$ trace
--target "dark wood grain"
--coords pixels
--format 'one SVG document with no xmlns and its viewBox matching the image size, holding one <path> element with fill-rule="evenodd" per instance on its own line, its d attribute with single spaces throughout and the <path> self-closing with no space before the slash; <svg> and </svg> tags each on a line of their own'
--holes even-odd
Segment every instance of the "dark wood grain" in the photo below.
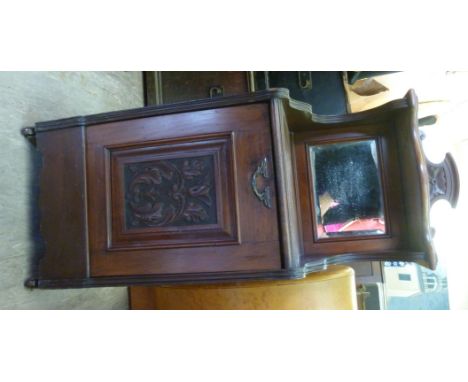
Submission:
<svg viewBox="0 0 468 382">
<path fill-rule="evenodd" d="M 215 88 L 221 88 L 224 96 L 239 94 L 246 94 L 249 90 L 247 72 L 236 71 L 221 71 L 215 72 L 205 71 L 201 72 L 179 71 L 162 71 L 161 74 L 161 90 L 163 103 L 171 103 L 206 98 L 210 98 L 210 89 Z"/>
<path fill-rule="evenodd" d="M 89 207 L 91 262 L 91 275 L 96 276 L 141 274 L 152 274 L 279 269 L 281 263 L 276 202 L 271 209 L 266 208 L 256 198 L 250 187 L 250 176 L 262 158 L 272 156 L 271 139 L 269 123 L 269 107 L 267 103 L 161 116 L 130 121 L 90 126 L 87 130 L 89 167 Z M 224 176 L 221 172 L 215 177 L 223 184 L 228 184 L 232 192 L 225 196 L 218 194 L 221 203 L 220 210 L 230 211 L 231 221 L 238 220 L 239 240 L 227 245 L 221 241 L 210 240 L 210 244 L 197 247 L 189 245 L 191 237 L 181 238 L 167 248 L 149 249 L 134 235 L 128 240 L 133 241 L 133 248 L 109 248 L 109 228 L 115 217 L 109 211 L 111 189 L 105 185 L 122 183 L 105 176 L 106 160 L 105 149 L 139 145 L 145 141 L 148 148 L 158 148 L 158 142 L 176 141 L 185 144 L 186 151 L 196 147 L 202 136 L 207 137 L 211 134 L 218 138 L 220 134 L 232 135 L 233 146 L 232 165 L 234 176 Z M 272 198 L 276 201 L 275 187 L 272 182 Z M 276 174 L 272 171 L 272 180 Z M 112 187 L 112 194 L 117 194 Z"/>
<path fill-rule="evenodd" d="M 45 253 L 40 262 L 40 277 L 63 279 L 76 277 L 81 278 L 89 276 L 88 234 L 86 201 L 85 148 L 84 127 L 77 127 L 64 130 L 57 130 L 44 133 L 37 136 L 37 146 L 42 155 L 42 165 L 39 190 L 40 204 L 41 233 L 44 239 Z"/>
<path fill-rule="evenodd" d="M 279 100 L 273 99 L 271 105 L 271 116 L 274 147 L 274 154 L 276 169 L 278 176 L 276 177 L 277 183 L 281 232 L 283 259 L 283 265 L 286 269 L 299 267 L 301 262 L 301 256 L 303 252 L 303 245 L 300 226 L 300 212 L 298 209 L 296 190 L 297 184 L 297 180 L 294 176 L 295 161 L 294 154 L 293 135 L 288 131 L 287 119 Z"/>
<path fill-rule="evenodd" d="M 432 232 L 430 224 L 430 201 L 429 178 L 427 166 L 420 139 L 418 124 L 418 102 L 417 97 L 414 91 L 410 91 L 404 96 L 409 106 L 405 112 L 399 113 L 395 119 L 394 126 L 398 141 L 397 145 L 398 149 L 400 164 L 400 181 L 403 191 L 403 203 L 405 207 L 405 213 L 407 224 L 405 228 L 406 239 L 406 248 L 410 250 L 423 252 L 425 254 L 424 259 L 421 264 L 434 270 L 437 265 L 437 258 L 432 241 Z"/>
<path fill-rule="evenodd" d="M 141 144 L 106 146 L 106 189 L 111 191 L 108 195 L 108 250 L 136 248 L 162 248 L 200 246 L 223 244 L 239 244 L 237 210 L 234 178 L 233 137 L 231 133 L 225 133 L 189 137 L 184 139 L 147 141 Z M 129 198 L 126 188 L 125 173 L 130 165 L 141 171 L 132 182 L 132 188 L 137 194 Z M 135 225 L 128 224 L 133 215 L 129 214 L 129 203 L 139 203 L 137 216 L 147 220 Z M 211 168 L 189 168 L 184 170 L 184 166 L 199 162 L 197 158 L 204 158 L 211 161 Z"/>
<path fill-rule="evenodd" d="M 289 93 L 287 89 L 272 89 L 265 91 L 261 91 L 246 95 L 235 95 L 209 99 L 196 100 L 172 104 L 155 105 L 139 108 L 115 111 L 84 116 L 78 116 L 56 120 L 36 122 L 33 133 L 38 133 L 56 129 L 66 129 L 71 127 L 88 126 L 112 122 L 116 122 L 163 115 L 167 115 L 193 111 L 210 110 L 230 106 L 254 103 L 265 101 L 269 103 L 272 98 L 280 98 L 291 104 L 291 107 L 299 113 L 313 113 L 310 105 L 302 102 L 289 99 Z"/>
<path fill-rule="evenodd" d="M 129 110 L 39 123 L 34 127 L 38 146 L 44 157 L 41 179 L 41 216 L 46 249 L 42 259 L 39 275 L 28 282 L 29 286 L 48 288 L 212 282 L 235 280 L 298 278 L 331 264 L 368 260 L 387 260 L 414 261 L 432 268 L 436 265 L 429 221 L 429 193 L 428 176 L 417 128 L 417 101 L 413 91 L 403 98 L 366 112 L 340 116 L 318 116 L 313 114 L 310 105 L 290 99 L 287 90 L 276 90 Z M 314 230 L 313 186 L 310 177 L 307 145 L 375 138 L 379 150 L 382 187 L 387 230 L 385 235 L 336 239 L 319 239 Z M 178 159 L 213 157 L 213 189 L 208 199 L 216 201 L 216 224 L 213 215 L 209 224 L 194 223 L 127 226 L 128 193 L 125 176 L 126 166 L 132 163 L 170 163 L 184 167 Z M 181 183 L 177 181 L 171 194 L 169 187 L 134 190 L 133 201 L 140 207 L 157 213 L 159 206 L 146 203 L 161 189 L 168 194 L 159 200 L 169 201 L 176 193 L 178 198 L 203 193 L 203 187 L 187 179 L 192 191 L 183 195 Z M 268 163 L 268 176 L 254 176 L 262 162 Z M 270 189 L 271 201 L 259 200 L 259 192 Z M 159 184 L 158 175 L 143 176 L 146 183 Z M 202 183 L 211 184 L 207 177 Z M 172 179 L 168 172 L 165 180 Z"/>
<path fill-rule="evenodd" d="M 162 115 L 167 115 L 197 110 L 213 109 L 236 105 L 255 103 L 263 101 L 269 102 L 273 99 L 280 99 L 287 114 L 289 130 L 295 132 L 303 130 L 310 130 L 310 125 L 316 124 L 333 125 L 360 123 L 370 120 L 385 120 L 390 114 L 400 110 L 407 110 L 409 106 L 408 99 L 404 98 L 395 100 L 373 109 L 345 115 L 319 115 L 313 114 L 311 104 L 291 99 L 287 89 L 278 88 L 260 91 L 245 95 L 235 95 L 211 99 L 203 99 L 171 104 L 167 104 L 95 114 L 35 123 L 35 133 L 56 129 L 65 129 L 70 127 L 87 126 L 111 122 L 115 122 Z"/>
<path fill-rule="evenodd" d="M 108 276 L 64 279 L 45 279 L 31 280 L 31 283 L 26 286 L 32 287 L 48 289 L 101 287 L 106 286 L 122 286 L 155 285 L 213 283 L 225 281 L 240 282 L 255 280 L 299 279 L 305 277 L 308 272 L 324 270 L 323 261 L 306 268 L 301 268 L 288 270 L 264 271 L 259 270 L 251 271 L 211 272 L 186 273 L 148 275 Z"/>
</svg>

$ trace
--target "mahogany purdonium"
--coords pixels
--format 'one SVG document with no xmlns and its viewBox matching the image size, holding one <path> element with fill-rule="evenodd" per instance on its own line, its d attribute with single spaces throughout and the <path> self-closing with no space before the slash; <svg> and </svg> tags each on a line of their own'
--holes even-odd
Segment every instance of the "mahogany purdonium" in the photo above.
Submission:
<svg viewBox="0 0 468 382">
<path fill-rule="evenodd" d="M 418 134 L 416 96 L 412 90 L 403 98 L 366 112 L 339 116 L 318 116 L 312 113 L 310 105 L 290 99 L 288 91 L 283 88 L 246 94 L 142 108 L 39 123 L 23 132 L 33 137 L 42 156 L 39 203 L 44 250 L 35 260 L 38 266 L 26 285 L 45 288 L 236 281 L 258 279 L 300 279 L 310 272 L 326 268 L 328 264 L 365 260 L 395 260 L 414 261 L 431 268 L 437 266 L 429 220 L 430 197 L 428 173 Z"/>
</svg>

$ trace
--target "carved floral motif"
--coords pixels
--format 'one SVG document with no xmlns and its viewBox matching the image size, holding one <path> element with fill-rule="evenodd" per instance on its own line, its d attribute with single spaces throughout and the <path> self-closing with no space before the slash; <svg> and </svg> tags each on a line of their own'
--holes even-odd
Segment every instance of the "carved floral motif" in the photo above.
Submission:
<svg viewBox="0 0 468 382">
<path fill-rule="evenodd" d="M 213 182 L 213 156 L 208 155 L 200 157 L 179 158 L 128 164 L 124 166 L 125 188 L 126 224 L 128 228 L 151 227 L 180 226 L 203 224 L 213 224 L 217 222 L 216 211 L 215 192 Z"/>
<path fill-rule="evenodd" d="M 460 184 L 458 171 L 454 159 L 448 152 L 443 162 L 436 164 L 427 161 L 427 166 L 429 178 L 431 205 L 440 199 L 446 199 L 451 204 L 453 208 L 456 206 L 458 200 Z"/>
<path fill-rule="evenodd" d="M 437 197 L 445 195 L 447 190 L 447 180 L 445 170 L 443 166 L 431 165 L 433 166 L 428 166 L 428 170 L 430 178 L 430 200 L 434 199 Z"/>
</svg>

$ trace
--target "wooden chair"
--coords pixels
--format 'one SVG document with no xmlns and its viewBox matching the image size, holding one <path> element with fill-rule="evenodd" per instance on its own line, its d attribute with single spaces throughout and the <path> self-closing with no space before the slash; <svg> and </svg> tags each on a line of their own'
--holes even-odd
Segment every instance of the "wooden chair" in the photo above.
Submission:
<svg viewBox="0 0 468 382">
<path fill-rule="evenodd" d="M 153 309 L 176 310 L 180 309 L 241 310 L 261 309 L 266 310 L 295 309 L 303 310 L 316 309 L 357 309 L 357 301 L 354 274 L 353 269 L 347 266 L 335 266 L 330 266 L 327 270 L 309 274 L 306 278 L 297 280 L 254 281 L 250 282 L 194 285 L 176 285 L 152 287 L 130 287 L 130 303 L 131 309 Z"/>
</svg>

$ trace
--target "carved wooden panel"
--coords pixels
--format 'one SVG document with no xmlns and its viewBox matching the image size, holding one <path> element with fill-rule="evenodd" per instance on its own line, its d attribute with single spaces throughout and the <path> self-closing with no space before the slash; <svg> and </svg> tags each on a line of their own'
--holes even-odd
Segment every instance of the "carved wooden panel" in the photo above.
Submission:
<svg viewBox="0 0 468 382">
<path fill-rule="evenodd" d="M 435 164 L 427 160 L 427 165 L 429 177 L 431 205 L 441 199 L 446 199 L 454 209 L 456 207 L 458 199 L 460 186 L 458 170 L 454 160 L 451 154 L 447 153 L 442 163 Z"/>
<path fill-rule="evenodd" d="M 108 249 L 122 249 L 132 247 L 174 247 L 200 245 L 206 245 L 217 242 L 238 244 L 234 183 L 225 180 L 233 178 L 232 143 L 231 134 L 194 137 L 122 147 L 107 147 L 108 164 L 107 187 L 111 191 L 109 200 L 108 239 Z"/>
<path fill-rule="evenodd" d="M 197 110 L 97 124 L 87 127 L 87 175 L 90 263 L 91 277 L 146 275 L 175 275 L 200 273 L 279 270 L 281 265 L 276 182 L 276 171 L 271 161 L 269 179 L 257 178 L 259 190 L 270 187 L 271 208 L 267 208 L 255 195 L 251 187 L 251 177 L 263 157 L 273 158 L 269 116 L 270 104 L 261 102 L 247 105 Z M 132 182 L 142 183 L 136 174 L 150 173 L 152 168 L 157 167 L 162 179 L 153 174 L 140 191 L 132 190 Z M 199 218 L 188 222 L 183 215 L 190 203 L 199 205 L 207 214 L 199 213 Z M 133 224 L 131 218 L 137 212 L 150 214 Z M 176 174 L 185 172 L 183 186 Z M 177 217 L 170 217 L 172 209 L 167 205 L 170 200 Z M 203 188 L 205 178 L 210 186 L 209 190 Z M 189 174 L 197 170 L 201 171 L 201 175 Z M 173 192 L 174 182 L 180 192 Z M 204 166 L 191 161 L 203 161 Z M 173 175 L 167 170 L 172 166 Z"/>
<path fill-rule="evenodd" d="M 126 229 L 150 227 L 184 226 L 202 224 L 217 224 L 216 207 L 216 197 L 214 181 L 214 160 L 212 155 L 205 156 L 188 157 L 129 164 L 124 165 L 125 197 L 125 217 Z"/>
</svg>

